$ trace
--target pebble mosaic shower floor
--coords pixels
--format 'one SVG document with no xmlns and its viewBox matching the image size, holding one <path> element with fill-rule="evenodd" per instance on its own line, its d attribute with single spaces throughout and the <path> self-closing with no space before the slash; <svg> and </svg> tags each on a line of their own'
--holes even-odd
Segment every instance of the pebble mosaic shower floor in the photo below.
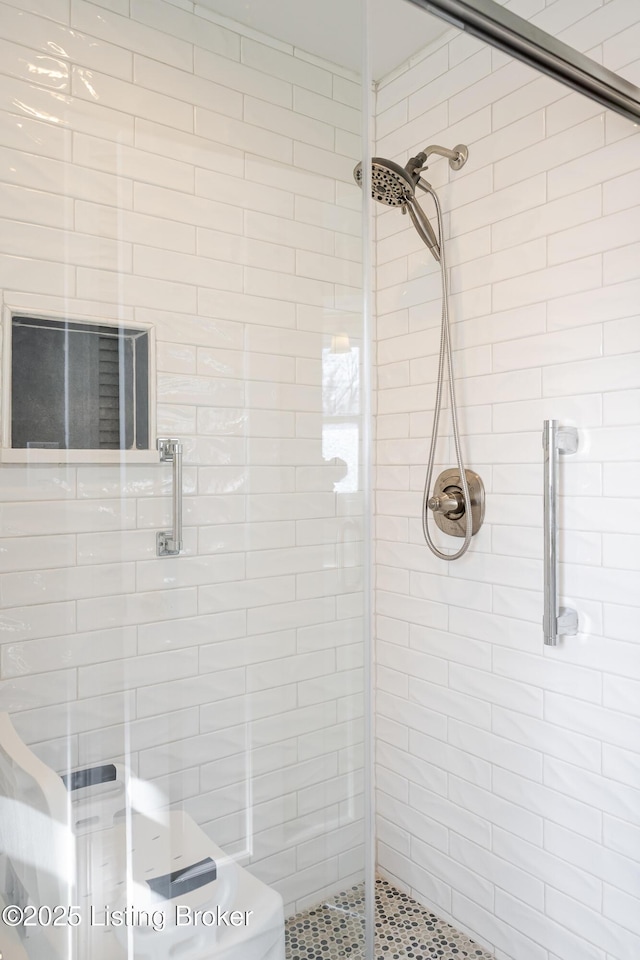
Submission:
<svg viewBox="0 0 640 960">
<path fill-rule="evenodd" d="M 376 881 L 376 960 L 492 960 L 491 956 L 461 933 L 381 878 Z M 362 886 L 356 886 L 314 908 L 291 917 L 286 924 L 286 959 L 291 960 L 363 960 L 364 923 L 362 917 L 364 909 L 364 890 Z"/>
</svg>

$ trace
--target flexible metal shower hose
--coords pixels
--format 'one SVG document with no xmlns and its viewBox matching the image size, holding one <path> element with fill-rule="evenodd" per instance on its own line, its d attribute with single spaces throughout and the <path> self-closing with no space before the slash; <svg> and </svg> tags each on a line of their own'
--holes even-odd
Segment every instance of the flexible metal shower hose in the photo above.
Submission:
<svg viewBox="0 0 640 960">
<path fill-rule="evenodd" d="M 442 306 L 439 359 L 432 434 L 424 487 L 422 511 L 422 523 L 425 540 L 432 553 L 442 560 L 449 561 L 456 560 L 465 554 L 471 542 L 473 521 L 470 495 L 462 453 L 459 432 L 451 344 L 449 318 L 449 288 L 446 264 L 442 210 L 438 196 L 432 187 L 422 180 L 420 184 L 432 197 L 436 206 L 442 287 Z M 452 428 L 457 462 L 465 504 L 465 535 L 464 540 L 458 551 L 449 554 L 441 551 L 431 538 L 428 521 L 428 503 L 434 466 L 442 401 L 445 361 L 447 365 Z"/>
</svg>

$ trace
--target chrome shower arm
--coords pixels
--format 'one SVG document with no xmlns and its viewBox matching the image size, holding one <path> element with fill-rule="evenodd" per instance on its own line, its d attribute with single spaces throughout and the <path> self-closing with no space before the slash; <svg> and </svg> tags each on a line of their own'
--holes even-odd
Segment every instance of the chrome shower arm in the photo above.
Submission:
<svg viewBox="0 0 640 960">
<path fill-rule="evenodd" d="M 459 153 L 457 149 L 452 150 L 436 145 L 431 145 L 424 148 L 423 152 L 427 158 L 431 155 L 436 154 L 451 160 L 457 160 L 459 156 Z"/>
<path fill-rule="evenodd" d="M 429 156 L 433 155 L 437 155 L 448 159 L 450 167 L 455 170 L 459 170 L 466 162 L 468 158 L 468 148 L 463 144 L 458 144 L 451 150 L 436 144 L 433 144 L 426 147 L 409 162 L 407 170 L 411 164 L 410 174 L 414 176 L 423 169 Z"/>
</svg>

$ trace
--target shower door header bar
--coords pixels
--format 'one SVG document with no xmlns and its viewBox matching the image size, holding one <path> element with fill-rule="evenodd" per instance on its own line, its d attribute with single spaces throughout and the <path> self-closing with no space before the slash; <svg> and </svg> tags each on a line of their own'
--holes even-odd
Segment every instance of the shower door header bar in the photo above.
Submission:
<svg viewBox="0 0 640 960">
<path fill-rule="evenodd" d="M 413 3 L 524 62 L 636 123 L 640 122 L 640 88 L 505 8 L 494 0 L 409 0 Z"/>
</svg>

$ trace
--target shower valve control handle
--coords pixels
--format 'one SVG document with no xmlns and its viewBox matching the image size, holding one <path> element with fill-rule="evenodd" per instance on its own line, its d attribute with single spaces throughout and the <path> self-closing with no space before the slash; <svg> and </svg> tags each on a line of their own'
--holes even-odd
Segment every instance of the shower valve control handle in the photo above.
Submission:
<svg viewBox="0 0 640 960">
<path fill-rule="evenodd" d="M 434 513 L 457 514 L 464 512 L 465 506 L 464 496 L 461 491 L 454 491 L 438 496 L 433 496 L 428 501 L 428 506 Z"/>
</svg>

